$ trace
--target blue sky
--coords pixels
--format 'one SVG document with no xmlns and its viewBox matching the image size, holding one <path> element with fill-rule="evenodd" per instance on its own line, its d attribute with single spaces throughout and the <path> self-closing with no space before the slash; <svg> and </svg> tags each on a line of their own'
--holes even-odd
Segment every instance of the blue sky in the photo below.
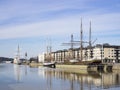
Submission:
<svg viewBox="0 0 120 90">
<path fill-rule="evenodd" d="M 100 43 L 108 43 L 118 45 L 120 45 L 120 0 L 0 0 L 0 56 L 8 57 L 12 57 L 14 58 L 17 48 L 18 44 L 19 44 L 21 52 L 21 57 L 24 57 L 24 53 L 26 52 L 28 53 L 28 57 L 33 57 L 43 52 L 46 52 L 46 47 L 48 43 L 49 42 L 47 41 L 51 39 L 53 51 L 54 51 L 65 48 L 69 48 L 70 47 L 61 46 L 61 43 L 70 41 L 70 35 L 73 34 L 75 38 L 75 40 L 79 40 L 80 34 L 80 20 L 82 17 L 83 23 L 83 28 L 84 36 L 83 38 L 86 42 L 88 39 L 89 23 L 91 19 L 92 25 L 92 38 L 94 41 L 97 37 L 97 42 L 96 40 L 95 44 Z"/>
</svg>

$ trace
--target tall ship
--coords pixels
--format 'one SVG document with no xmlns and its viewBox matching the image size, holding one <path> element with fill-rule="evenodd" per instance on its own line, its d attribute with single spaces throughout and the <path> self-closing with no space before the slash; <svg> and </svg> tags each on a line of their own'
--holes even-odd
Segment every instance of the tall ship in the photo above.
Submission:
<svg viewBox="0 0 120 90">
<path fill-rule="evenodd" d="M 18 44 L 17 54 L 14 59 L 13 63 L 16 64 L 20 65 L 21 64 L 20 55 L 20 49 Z"/>
<path fill-rule="evenodd" d="M 51 42 L 49 43 L 51 44 L 47 46 L 46 58 L 44 62 L 43 61 L 43 66 L 47 67 L 54 68 L 56 67 L 55 63 L 56 62 L 52 60 L 51 53 L 52 49 Z M 50 41 L 51 41 L 51 40 L 50 39 Z"/>
</svg>

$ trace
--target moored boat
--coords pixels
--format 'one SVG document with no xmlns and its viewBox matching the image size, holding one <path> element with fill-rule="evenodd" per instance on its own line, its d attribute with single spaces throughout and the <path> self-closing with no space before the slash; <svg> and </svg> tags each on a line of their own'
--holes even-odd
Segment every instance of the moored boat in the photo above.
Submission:
<svg viewBox="0 0 120 90">
<path fill-rule="evenodd" d="M 13 63 L 16 64 L 20 65 L 21 64 L 21 60 L 17 57 L 15 57 Z"/>
<path fill-rule="evenodd" d="M 43 66 L 52 68 L 56 68 L 55 62 L 56 61 L 52 60 L 51 52 L 52 52 L 51 39 L 50 41 L 50 45 L 47 46 L 47 50 L 43 64 Z"/>
<path fill-rule="evenodd" d="M 45 62 L 44 61 L 43 66 L 52 68 L 56 68 L 56 66 L 55 62 Z"/>
</svg>

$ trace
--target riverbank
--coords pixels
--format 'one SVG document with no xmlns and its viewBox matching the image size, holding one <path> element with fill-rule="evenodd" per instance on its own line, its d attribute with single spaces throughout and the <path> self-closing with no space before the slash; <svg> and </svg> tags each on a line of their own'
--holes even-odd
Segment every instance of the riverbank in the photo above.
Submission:
<svg viewBox="0 0 120 90">
<path fill-rule="evenodd" d="M 89 73 L 87 71 L 88 66 L 86 65 L 61 65 L 57 64 L 56 67 L 58 69 L 65 70 L 63 71 L 75 73 L 85 74 Z"/>
<path fill-rule="evenodd" d="M 88 65 L 72 65 L 60 64 L 56 64 L 56 68 L 69 69 L 80 69 L 87 70 Z M 30 63 L 27 65 L 34 66 L 43 66 L 43 64 L 41 63 Z"/>
<path fill-rule="evenodd" d="M 68 71 L 78 71 L 78 70 L 80 71 L 80 70 L 86 70 L 87 71 L 87 70 L 94 70 L 94 71 L 97 70 L 102 67 L 104 71 L 105 70 L 106 71 L 107 69 L 109 69 L 109 66 L 111 70 L 120 70 L 119 66 L 120 67 L 120 64 L 113 64 L 113 65 L 103 65 L 103 66 L 99 66 L 99 65 L 97 66 L 95 65 L 95 66 L 92 66 L 92 65 L 67 65 L 67 64 L 56 64 L 56 68 L 58 68 L 58 69 L 68 70 Z M 30 63 L 28 64 L 30 67 L 38 67 L 38 66 L 41 66 L 42 68 L 43 64 L 42 63 Z M 98 66 L 99 66 L 99 67 Z"/>
<path fill-rule="evenodd" d="M 29 63 L 28 65 L 31 67 L 36 67 L 43 66 L 43 64 L 41 63 Z"/>
<path fill-rule="evenodd" d="M 56 68 L 67 69 L 75 69 L 73 70 L 77 69 L 82 70 L 87 70 L 88 66 L 89 65 L 63 65 L 65 64 L 62 65 L 56 64 Z"/>
</svg>

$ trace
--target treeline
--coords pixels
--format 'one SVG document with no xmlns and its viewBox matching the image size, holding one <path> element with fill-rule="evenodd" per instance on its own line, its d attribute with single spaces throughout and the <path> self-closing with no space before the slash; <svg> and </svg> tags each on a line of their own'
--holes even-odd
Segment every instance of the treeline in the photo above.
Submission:
<svg viewBox="0 0 120 90">
<path fill-rule="evenodd" d="M 13 61 L 13 58 L 1 57 L 0 58 L 0 62 L 9 61 Z"/>
<path fill-rule="evenodd" d="M 0 58 L 0 62 L 9 61 L 13 62 L 14 59 L 13 58 L 1 57 Z M 38 62 L 38 57 L 31 57 L 29 60 L 28 58 L 27 61 L 32 62 Z M 26 59 L 23 58 L 19 60 L 23 61 L 22 62 L 24 62 Z"/>
</svg>

